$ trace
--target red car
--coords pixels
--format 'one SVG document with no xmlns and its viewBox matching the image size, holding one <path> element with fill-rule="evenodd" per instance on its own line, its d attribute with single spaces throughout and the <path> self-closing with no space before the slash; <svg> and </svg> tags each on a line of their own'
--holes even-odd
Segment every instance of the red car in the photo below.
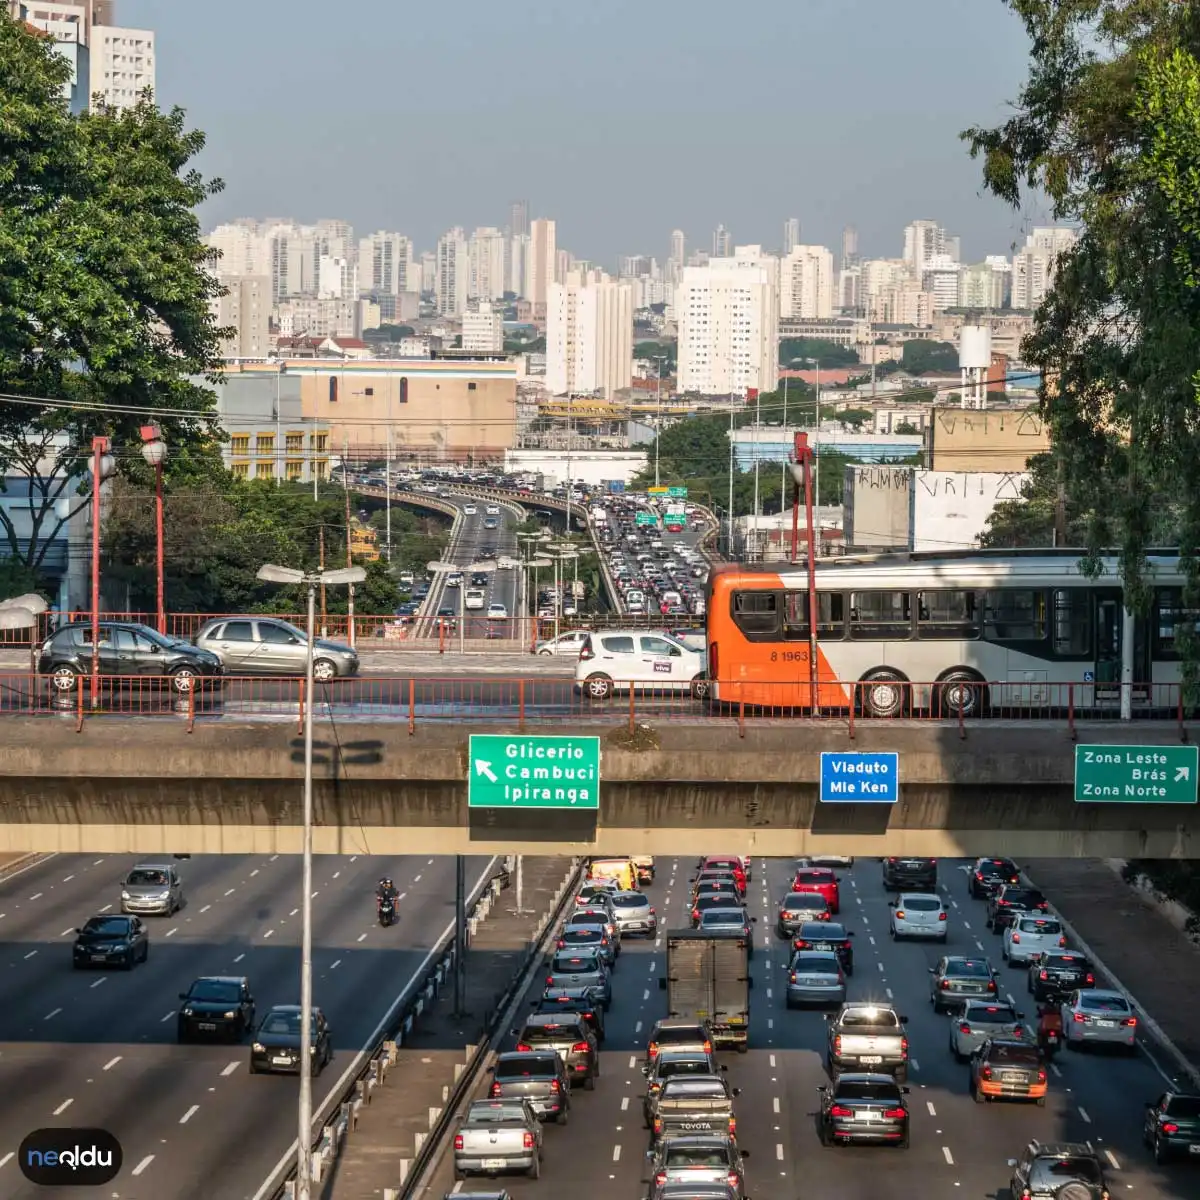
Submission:
<svg viewBox="0 0 1200 1200">
<path fill-rule="evenodd" d="M 739 889 L 745 893 L 747 881 L 746 873 L 740 856 L 709 856 L 700 863 L 699 871 L 719 870 L 732 872 L 736 878 Z"/>
<path fill-rule="evenodd" d="M 839 880 L 832 870 L 825 868 L 802 868 L 797 871 L 790 890 L 795 893 L 815 893 L 820 895 L 826 900 L 830 913 L 835 915 L 840 912 L 840 889 Z"/>
</svg>

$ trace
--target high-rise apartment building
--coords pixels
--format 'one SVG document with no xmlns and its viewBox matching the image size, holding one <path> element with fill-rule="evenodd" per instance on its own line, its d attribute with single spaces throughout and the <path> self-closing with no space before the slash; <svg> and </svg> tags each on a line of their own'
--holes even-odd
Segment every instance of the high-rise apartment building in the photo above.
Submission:
<svg viewBox="0 0 1200 1200">
<path fill-rule="evenodd" d="M 796 244 L 780 262 L 779 314 L 781 318 L 823 319 L 832 317 L 834 305 L 833 253 L 827 248 L 822 246 Z"/>
<path fill-rule="evenodd" d="M 843 269 L 856 265 L 859 261 L 859 249 L 858 232 L 855 226 L 848 225 L 843 228 L 841 240 L 841 260 L 840 265 Z"/>
<path fill-rule="evenodd" d="M 792 217 L 785 220 L 784 227 L 783 253 L 786 258 L 800 244 L 801 234 L 800 218 Z"/>
<path fill-rule="evenodd" d="M 909 278 L 903 278 L 880 289 L 867 303 L 867 315 L 872 322 L 923 327 L 932 324 L 934 310 L 932 293 L 924 290 L 919 281 Z"/>
<path fill-rule="evenodd" d="M 212 307 L 216 324 L 231 331 L 230 336 L 222 341 L 220 352 L 224 358 L 266 358 L 270 349 L 269 334 L 269 321 L 273 306 L 270 277 L 264 274 L 229 278 L 225 280 L 226 294 L 213 300 Z"/>
<path fill-rule="evenodd" d="M 153 93 L 156 85 L 156 62 L 155 35 L 153 31 L 96 24 L 92 27 L 89 58 L 89 87 L 93 96 L 98 94 L 104 103 L 118 109 L 135 105 L 146 91 Z"/>
<path fill-rule="evenodd" d="M 922 288 L 933 297 L 932 304 L 934 313 L 960 306 L 961 267 L 957 260 L 944 253 L 932 256 L 926 260 L 921 276 Z"/>
<path fill-rule="evenodd" d="M 681 269 L 685 265 L 686 257 L 686 236 L 684 231 L 677 229 L 672 231 L 671 238 L 669 260 Z"/>
<path fill-rule="evenodd" d="M 862 268 L 857 262 L 841 267 L 838 278 L 836 304 L 843 315 L 856 315 L 863 307 L 863 299 L 861 294 Z"/>
<path fill-rule="evenodd" d="M 1038 307 L 1053 283 L 1059 255 L 1073 246 L 1077 239 L 1076 231 L 1066 227 L 1036 227 L 1027 237 L 1025 247 L 1013 256 L 1011 304 L 1014 309 L 1031 310 Z"/>
<path fill-rule="evenodd" d="M 736 247 L 729 257 L 713 257 L 705 267 L 686 267 L 676 296 L 675 313 L 678 330 L 678 384 L 680 391 L 705 395 L 744 395 L 747 389 L 774 390 L 778 380 L 779 260 L 756 246 Z"/>
<path fill-rule="evenodd" d="M 435 251 L 423 251 L 420 258 L 420 292 L 428 294 L 435 294 L 437 283 L 437 255 Z"/>
<path fill-rule="evenodd" d="M 506 238 L 502 231 L 493 227 L 480 227 L 471 236 L 468 247 L 470 270 L 468 288 L 468 297 L 489 301 L 501 299 L 506 289 L 506 265 L 507 251 Z"/>
<path fill-rule="evenodd" d="M 215 227 L 204 239 L 207 244 L 219 252 L 220 258 L 211 268 L 218 278 L 269 275 L 266 243 L 260 223 L 256 220 L 244 218 Z"/>
<path fill-rule="evenodd" d="M 512 237 L 527 237 L 530 233 L 529 208 L 528 201 L 522 200 L 513 203 L 511 207 L 508 234 Z"/>
<path fill-rule="evenodd" d="M 611 400 L 618 391 L 629 388 L 632 379 L 633 289 L 629 281 L 613 279 L 600 271 L 570 271 L 563 282 L 549 285 L 546 315 L 546 387 L 556 395 L 599 395 Z"/>
<path fill-rule="evenodd" d="M 729 257 L 732 253 L 733 247 L 731 233 L 720 223 L 712 235 L 712 258 Z"/>
<path fill-rule="evenodd" d="M 420 290 L 420 285 L 413 272 L 413 248 L 411 240 L 403 234 L 379 231 L 358 240 L 359 287 L 362 291 L 378 295 L 394 296 L 407 292 Z"/>
<path fill-rule="evenodd" d="M 919 280 L 929 259 L 947 253 L 948 236 L 946 232 L 935 220 L 917 220 L 905 227 L 903 258 L 911 275 Z"/>
<path fill-rule="evenodd" d="M 317 261 L 317 298 L 324 300 L 353 300 L 358 298 L 358 267 L 345 257 L 322 254 Z"/>
<path fill-rule="evenodd" d="M 531 239 L 527 233 L 509 238 L 506 253 L 506 290 L 516 296 L 526 297 Z"/>
<path fill-rule="evenodd" d="M 869 307 L 872 301 L 886 288 L 905 278 L 908 270 L 908 262 L 903 259 L 868 259 L 860 262 L 860 281 L 859 286 L 860 306 Z"/>
<path fill-rule="evenodd" d="M 533 303 L 536 313 L 538 305 L 546 306 L 549 286 L 555 281 L 558 266 L 558 255 L 556 237 L 556 222 L 552 219 L 539 218 L 531 221 L 527 276 L 525 282 L 524 298 Z"/>
<path fill-rule="evenodd" d="M 485 299 L 472 298 L 467 301 L 467 306 L 462 317 L 462 350 L 474 353 L 501 353 L 504 347 L 503 316 L 501 309 Z"/>
<path fill-rule="evenodd" d="M 1004 256 L 989 256 L 981 263 L 962 267 L 960 290 L 960 307 L 971 309 L 1001 309 L 1010 306 L 1013 274 L 1011 263 Z"/>
<path fill-rule="evenodd" d="M 470 266 L 467 241 L 462 227 L 454 227 L 439 238 L 436 249 L 435 305 L 442 316 L 456 317 L 464 313 L 469 292 Z"/>
<path fill-rule="evenodd" d="M 317 288 L 318 247 L 314 229 L 287 222 L 281 222 L 265 228 L 264 235 L 267 272 L 272 280 L 273 297 L 277 303 L 285 297 L 300 296 L 315 297 Z"/>
</svg>

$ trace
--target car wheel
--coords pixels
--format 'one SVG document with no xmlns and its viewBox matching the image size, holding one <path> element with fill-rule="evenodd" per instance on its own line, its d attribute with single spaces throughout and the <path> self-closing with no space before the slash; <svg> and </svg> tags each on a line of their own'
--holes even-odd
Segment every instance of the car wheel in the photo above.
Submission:
<svg viewBox="0 0 1200 1200">
<path fill-rule="evenodd" d="M 585 689 L 589 697 L 594 700 L 603 700 L 609 698 L 613 693 L 613 682 L 610 677 L 600 674 L 588 676 L 585 682 Z"/>
<path fill-rule="evenodd" d="M 895 941 L 897 938 L 897 934 L 896 929 L 893 924 L 889 929 L 889 933 L 892 940 Z"/>
<path fill-rule="evenodd" d="M 881 719 L 901 717 L 910 710 L 910 688 L 908 682 L 895 672 L 887 670 L 880 670 L 869 673 L 859 684 L 862 716 Z"/>
<path fill-rule="evenodd" d="M 589 1074 L 589 1075 L 585 1077 L 583 1085 L 585 1090 L 590 1091 L 595 1091 L 595 1077 Z"/>
<path fill-rule="evenodd" d="M 540 1178 L 540 1159 L 535 1151 L 535 1155 L 531 1165 L 526 1172 L 527 1177 L 536 1180 Z"/>
<path fill-rule="evenodd" d="M 894 1077 L 897 1084 L 905 1084 L 908 1080 L 908 1067 L 901 1067 L 896 1070 Z"/>
<path fill-rule="evenodd" d="M 142 948 L 141 961 L 144 963 L 148 961 L 149 949 L 149 944 L 147 941 Z"/>
<path fill-rule="evenodd" d="M 193 691 L 196 681 L 196 672 L 191 666 L 184 666 L 175 669 L 170 675 L 170 683 L 172 690 L 179 694 L 185 695 Z"/>
<path fill-rule="evenodd" d="M 820 1144 L 824 1148 L 831 1148 L 834 1144 L 827 1127 L 824 1122 L 819 1122 L 818 1129 L 818 1136 Z"/>
<path fill-rule="evenodd" d="M 538 652 L 539 656 L 552 656 L 552 651 L 548 649 L 543 649 Z"/>
<path fill-rule="evenodd" d="M 135 952 L 131 949 L 125 955 L 121 968 L 127 971 L 132 971 L 135 964 Z"/>
<path fill-rule="evenodd" d="M 987 1099 L 979 1089 L 973 1076 L 971 1083 L 971 1097 L 976 1104 L 984 1104 Z"/>
<path fill-rule="evenodd" d="M 1156 1163 L 1161 1165 L 1167 1162 L 1168 1157 L 1166 1149 L 1158 1135 L 1155 1135 L 1153 1146 L 1154 1158 Z"/>
<path fill-rule="evenodd" d="M 904 1134 L 897 1144 L 900 1149 L 906 1150 L 910 1148 L 910 1136 L 907 1127 Z"/>
<path fill-rule="evenodd" d="M 566 1126 L 569 1122 L 569 1109 L 565 1107 L 560 1110 L 555 1119 L 556 1123 L 561 1126 Z"/>
<path fill-rule="evenodd" d="M 55 668 L 50 677 L 51 685 L 54 691 L 62 695 L 67 695 L 73 692 L 78 685 L 78 674 L 70 665 L 62 665 Z"/>
<path fill-rule="evenodd" d="M 252 1059 L 250 1063 L 248 1069 L 250 1074 L 257 1074 L 261 1072 L 257 1066 Z"/>
<path fill-rule="evenodd" d="M 181 1021 L 177 1025 L 177 1042 L 180 1044 L 186 1044 L 188 1040 L 188 1037 L 186 1025 Z"/>
<path fill-rule="evenodd" d="M 337 670 L 336 666 L 331 660 L 321 658 L 315 661 L 313 665 L 313 672 L 314 680 L 321 683 L 328 683 L 337 677 Z"/>
</svg>

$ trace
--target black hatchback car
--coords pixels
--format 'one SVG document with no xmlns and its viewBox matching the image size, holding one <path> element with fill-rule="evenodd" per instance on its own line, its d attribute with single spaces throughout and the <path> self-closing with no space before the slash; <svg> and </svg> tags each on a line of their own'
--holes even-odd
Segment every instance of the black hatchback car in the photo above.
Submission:
<svg viewBox="0 0 1200 1200">
<path fill-rule="evenodd" d="M 1028 990 L 1038 1002 L 1046 1000 L 1058 1000 L 1075 991 L 1095 986 L 1095 971 L 1089 959 L 1076 950 L 1051 950 L 1043 953 L 1031 963 L 1029 970 Z"/>
<path fill-rule="evenodd" d="M 140 680 L 154 681 L 183 695 L 220 678 L 224 672 L 217 656 L 183 641 L 167 637 L 150 627 L 139 623 L 101 621 L 95 649 L 100 675 L 130 680 L 131 685 Z M 37 673 L 49 677 L 53 691 L 61 696 L 75 693 L 79 678 L 92 674 L 93 654 L 93 630 L 90 622 L 76 622 L 60 627 L 42 643 L 38 653 Z"/>
<path fill-rule="evenodd" d="M 299 1005 L 276 1005 L 269 1010 L 254 1035 L 249 1067 L 250 1073 L 299 1073 L 303 1059 L 301 1043 L 301 1023 L 302 1011 Z M 332 1059 L 331 1032 L 323 1012 L 314 1006 L 311 1019 L 311 1074 L 316 1077 Z"/>
<path fill-rule="evenodd" d="M 910 1089 L 900 1085 L 890 1076 L 865 1073 L 847 1073 L 837 1077 L 832 1084 L 819 1087 L 822 1099 L 819 1117 L 819 1136 L 823 1145 L 862 1143 L 888 1144 L 907 1149 L 909 1145 L 909 1108 L 905 1097 Z"/>
<path fill-rule="evenodd" d="M 89 919 L 84 925 L 76 930 L 77 935 L 73 949 L 73 968 L 118 966 L 130 971 L 136 963 L 146 961 L 148 957 L 149 941 L 146 927 L 139 917 L 125 915 L 98 915 Z"/>
<path fill-rule="evenodd" d="M 984 857 L 978 859 L 970 869 L 968 876 L 968 890 L 970 897 L 978 899 L 986 899 L 1005 885 L 1015 885 L 1020 883 L 1020 870 L 1011 859 Z"/>
<path fill-rule="evenodd" d="M 178 1041 L 182 1044 L 198 1037 L 223 1035 L 232 1041 L 241 1041 L 248 1029 L 254 1028 L 255 1004 L 246 978 L 217 976 L 197 978 L 187 992 L 178 994 L 181 1002 L 177 1024 Z"/>
</svg>

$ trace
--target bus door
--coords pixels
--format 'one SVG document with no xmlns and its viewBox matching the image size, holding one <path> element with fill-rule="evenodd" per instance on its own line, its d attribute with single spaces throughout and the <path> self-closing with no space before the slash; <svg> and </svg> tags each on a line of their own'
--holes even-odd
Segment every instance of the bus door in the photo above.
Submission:
<svg viewBox="0 0 1200 1200">
<path fill-rule="evenodd" d="M 1094 662 L 1095 699 L 1098 704 L 1119 706 L 1124 650 L 1124 594 L 1118 589 L 1100 589 L 1093 592 Z M 1149 643 L 1145 619 L 1137 619 L 1134 624 L 1133 669 L 1133 705 L 1148 705 L 1150 701 L 1150 668 Z"/>
</svg>

